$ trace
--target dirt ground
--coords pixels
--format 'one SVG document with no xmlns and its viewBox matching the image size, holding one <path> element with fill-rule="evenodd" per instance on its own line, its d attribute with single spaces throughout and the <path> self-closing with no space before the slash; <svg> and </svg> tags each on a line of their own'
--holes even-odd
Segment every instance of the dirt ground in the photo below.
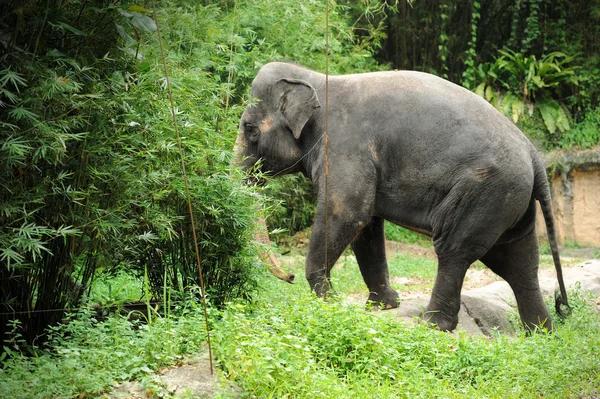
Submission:
<svg viewBox="0 0 600 399">
<path fill-rule="evenodd" d="M 218 370 L 214 369 L 212 373 L 207 349 L 206 350 L 194 358 L 177 364 L 170 368 L 166 368 L 153 375 L 149 376 L 148 380 L 143 382 L 135 381 L 130 381 L 122 383 L 115 383 L 113 392 L 104 394 L 103 399 L 137 399 L 160 398 L 174 398 L 207 399 L 216 397 L 221 385 Z M 235 394 L 236 390 L 233 386 L 227 389 Z"/>
</svg>

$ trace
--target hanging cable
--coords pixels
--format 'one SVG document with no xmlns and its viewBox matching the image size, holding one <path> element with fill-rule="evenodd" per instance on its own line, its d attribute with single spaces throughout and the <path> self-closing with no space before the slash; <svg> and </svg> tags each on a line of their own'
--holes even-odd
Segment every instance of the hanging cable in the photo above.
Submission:
<svg viewBox="0 0 600 399">
<path fill-rule="evenodd" d="M 329 195 L 328 190 L 329 168 L 329 122 L 328 118 L 329 112 L 329 0 L 326 0 L 326 23 L 325 42 L 326 46 L 325 53 L 325 131 L 325 201 L 325 225 L 324 240 L 325 244 L 324 251 L 324 260 L 325 278 L 323 282 L 324 288 L 329 289 L 328 247 L 328 223 Z M 324 291 L 324 297 L 325 299 L 328 291 Z"/>
<path fill-rule="evenodd" d="M 234 31 L 237 14 L 237 1 L 234 0 L 234 5 L 231 25 L 230 44 L 230 54 L 228 70 L 227 87 L 225 110 L 227 111 L 229 107 L 230 93 L 230 85 L 232 81 L 233 77 L 232 69 L 233 61 L 233 56 L 235 48 L 234 43 Z"/>
<path fill-rule="evenodd" d="M 190 220 L 196 257 L 203 306 L 206 328 L 208 350 L 209 354 L 210 372 L 213 376 L 213 359 L 207 308 L 205 288 L 202 271 L 201 262 L 196 231 L 195 220 L 192 207 L 188 179 L 186 172 L 181 140 L 176 117 L 172 93 L 165 56 L 164 48 L 160 32 L 159 23 L 156 10 L 155 0 L 152 0 L 152 4 L 155 23 L 157 27 L 157 33 L 166 82 L 174 128 L 176 133 L 182 172 L 187 200 Z"/>
</svg>

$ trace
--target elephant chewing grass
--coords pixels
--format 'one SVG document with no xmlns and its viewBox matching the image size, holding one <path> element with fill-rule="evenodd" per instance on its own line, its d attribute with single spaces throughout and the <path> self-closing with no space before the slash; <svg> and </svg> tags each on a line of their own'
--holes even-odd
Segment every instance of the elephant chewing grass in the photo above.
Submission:
<svg viewBox="0 0 600 399">
<path fill-rule="evenodd" d="M 560 287 L 555 309 L 561 317 L 570 313 L 556 242 L 547 177 L 543 164 L 535 148 L 517 127 L 482 98 L 463 88 L 433 75 L 411 71 L 379 72 L 329 77 L 329 152 L 328 201 L 325 201 L 325 151 L 324 147 L 326 76 L 294 64 L 275 62 L 261 68 L 252 84 L 252 94 L 258 101 L 243 112 L 236 144 L 238 163 L 247 170 L 258 164 L 261 172 L 277 175 L 301 172 L 312 181 L 317 191 L 317 210 L 305 266 L 307 281 L 317 295 L 324 296 L 330 289 L 330 270 L 346 247 L 351 244 L 370 294 L 368 299 L 387 307 L 398 307 L 398 294 L 390 285 L 385 249 L 383 226 L 387 220 L 431 237 L 439 260 L 437 277 L 424 317 L 446 332 L 457 326 L 461 290 L 466 271 L 474 261 L 480 260 L 509 283 L 515 295 L 522 321 L 529 330 L 541 326 L 552 330 L 551 317 L 543 300 L 537 276 L 539 257 L 535 226 L 536 200 L 541 204 Z M 326 213 L 328 238 L 325 244 Z"/>
</svg>

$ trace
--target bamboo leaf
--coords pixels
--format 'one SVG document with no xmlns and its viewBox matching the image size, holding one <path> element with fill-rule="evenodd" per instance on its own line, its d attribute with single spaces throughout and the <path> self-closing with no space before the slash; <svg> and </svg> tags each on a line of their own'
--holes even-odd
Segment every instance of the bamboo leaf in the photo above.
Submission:
<svg viewBox="0 0 600 399">
<path fill-rule="evenodd" d="M 133 15 L 130 23 L 142 32 L 152 32 L 156 31 L 156 25 L 153 19 L 145 15 L 141 14 L 137 12 L 132 12 Z"/>
<path fill-rule="evenodd" d="M 28 110 L 22 106 L 21 106 L 13 108 L 9 113 L 9 116 L 18 121 L 25 119 L 25 120 L 29 120 L 31 122 L 38 122 L 38 115 Z"/>
</svg>

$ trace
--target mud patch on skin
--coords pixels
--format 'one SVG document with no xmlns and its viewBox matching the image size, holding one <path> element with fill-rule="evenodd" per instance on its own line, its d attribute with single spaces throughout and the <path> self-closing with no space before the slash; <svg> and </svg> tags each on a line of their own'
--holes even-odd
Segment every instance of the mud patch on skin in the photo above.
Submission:
<svg viewBox="0 0 600 399">
<path fill-rule="evenodd" d="M 330 198 L 331 213 L 334 215 L 339 216 L 345 213 L 345 208 L 342 201 L 338 198 L 332 198 L 331 200 Z"/>
<path fill-rule="evenodd" d="M 263 120 L 262 120 L 259 126 L 259 129 L 261 133 L 265 133 L 271 130 L 273 126 L 273 119 L 271 118 L 267 118 Z"/>
<path fill-rule="evenodd" d="M 379 155 L 376 148 L 375 149 L 375 145 L 372 141 L 369 145 L 369 149 L 373 158 L 374 161 L 377 162 L 379 161 Z"/>
<path fill-rule="evenodd" d="M 296 148 L 292 148 L 290 151 L 290 155 L 291 159 L 296 160 L 302 157 L 302 153 L 300 149 Z"/>
</svg>

